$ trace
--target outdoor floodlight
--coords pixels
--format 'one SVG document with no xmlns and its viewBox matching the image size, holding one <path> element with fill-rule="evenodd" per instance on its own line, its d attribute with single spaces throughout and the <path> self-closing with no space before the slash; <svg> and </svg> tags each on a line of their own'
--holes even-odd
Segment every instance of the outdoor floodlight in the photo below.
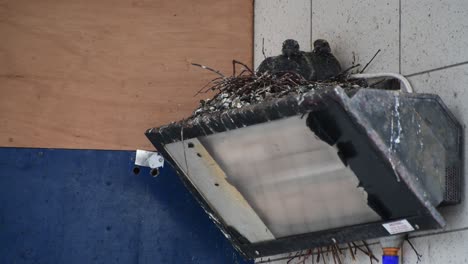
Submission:
<svg viewBox="0 0 468 264">
<path fill-rule="evenodd" d="M 146 135 L 157 149 L 176 170 L 187 187 L 234 246 L 248 258 L 258 257 L 409 232 L 443 227 L 446 223 L 436 208 L 440 206 L 459 203 L 461 199 L 462 151 L 462 128 L 438 96 L 430 94 L 418 94 L 365 88 L 349 90 L 331 86 L 297 96 L 290 96 L 232 110 L 207 114 L 148 130 Z"/>
</svg>

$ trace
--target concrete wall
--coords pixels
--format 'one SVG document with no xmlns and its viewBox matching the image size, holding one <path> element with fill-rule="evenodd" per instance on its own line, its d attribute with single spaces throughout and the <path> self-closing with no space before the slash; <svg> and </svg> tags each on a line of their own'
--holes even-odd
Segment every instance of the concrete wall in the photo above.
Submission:
<svg viewBox="0 0 468 264">
<path fill-rule="evenodd" d="M 254 65 L 256 69 L 264 58 L 262 46 L 266 56 L 278 55 L 281 51 L 282 42 L 286 39 L 291 38 L 298 40 L 301 50 L 310 51 L 311 35 L 311 4 L 310 0 L 256 0 L 254 6 Z"/>
<path fill-rule="evenodd" d="M 268 52 L 266 56 L 279 53 L 281 40 L 286 37 L 298 39 L 303 50 L 310 50 L 312 39 L 323 38 L 328 39 L 334 52 L 345 68 L 351 65 L 354 56 L 357 63 L 365 64 L 379 48 L 382 51 L 366 72 L 398 72 L 408 77 L 416 92 L 438 94 L 465 127 L 468 121 L 468 48 L 468 0 L 437 1 L 433 0 L 380 1 L 308 0 L 283 1 L 279 0 L 256 0 L 255 9 L 255 62 L 258 66 L 262 43 L 261 39 L 265 37 L 265 48 Z M 465 192 L 462 204 L 441 210 L 448 223 L 445 229 L 421 233 L 415 233 L 411 235 L 413 243 L 423 256 L 421 263 L 429 264 L 452 263 L 468 263 L 468 205 Z M 403 249 L 403 263 L 416 263 L 416 256 L 406 242 Z M 380 255 L 381 251 L 378 244 L 373 244 L 374 253 Z M 279 260 L 272 263 L 286 263 L 288 260 Z M 367 258 L 356 263 L 369 263 Z"/>
</svg>

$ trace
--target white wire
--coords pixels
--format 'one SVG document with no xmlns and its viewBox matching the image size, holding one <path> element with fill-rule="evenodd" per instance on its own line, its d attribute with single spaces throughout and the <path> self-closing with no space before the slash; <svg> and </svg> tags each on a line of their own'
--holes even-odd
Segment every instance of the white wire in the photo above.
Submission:
<svg viewBox="0 0 468 264">
<path fill-rule="evenodd" d="M 413 93 L 414 91 L 409 81 L 403 75 L 395 73 L 366 73 L 362 74 L 353 74 L 348 78 L 355 79 L 368 79 L 385 77 L 389 77 L 394 78 L 399 80 L 401 85 L 400 86 L 402 91 L 409 93 Z"/>
</svg>

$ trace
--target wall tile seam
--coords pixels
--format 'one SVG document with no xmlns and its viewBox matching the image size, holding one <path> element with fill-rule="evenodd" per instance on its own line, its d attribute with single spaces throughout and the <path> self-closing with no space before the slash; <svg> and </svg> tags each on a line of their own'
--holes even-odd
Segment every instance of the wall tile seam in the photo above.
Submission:
<svg viewBox="0 0 468 264">
<path fill-rule="evenodd" d="M 414 73 L 410 74 L 405 74 L 405 77 L 412 77 L 428 73 L 439 71 L 465 65 L 468 64 L 468 61 L 464 61 L 458 63 L 452 64 L 445 66 L 440 67 L 427 70 Z"/>
<path fill-rule="evenodd" d="M 401 4 L 401 0 L 399 0 L 399 37 L 398 43 L 399 41 L 399 48 L 398 59 L 399 63 L 398 67 L 400 75 L 402 72 L 402 39 L 401 35 L 402 37 L 401 31 L 402 33 L 402 15 Z"/>
</svg>

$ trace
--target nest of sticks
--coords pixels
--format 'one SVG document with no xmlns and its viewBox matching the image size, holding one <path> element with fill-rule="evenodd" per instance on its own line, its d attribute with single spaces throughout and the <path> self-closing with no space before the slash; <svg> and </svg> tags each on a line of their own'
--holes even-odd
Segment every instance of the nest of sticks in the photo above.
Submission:
<svg viewBox="0 0 468 264">
<path fill-rule="evenodd" d="M 203 65 L 197 64 L 192 65 L 211 71 L 219 76 L 211 81 L 195 94 L 205 94 L 212 91 L 217 92 L 214 96 L 205 100 L 201 100 L 199 106 L 193 113 L 192 118 L 207 113 L 212 113 L 232 109 L 241 108 L 244 106 L 251 105 L 274 99 L 280 98 L 291 95 L 300 95 L 318 89 L 333 86 L 339 86 L 345 89 L 354 89 L 368 85 L 362 80 L 350 80 L 347 78 L 351 69 L 359 66 L 359 64 L 347 69 L 333 79 L 325 81 L 310 81 L 295 72 L 285 72 L 273 74 L 267 72 L 261 73 L 253 71 L 246 64 L 233 60 L 233 74 L 227 77 L 218 71 Z M 239 64 L 243 69 L 236 75 L 236 68 Z"/>
<path fill-rule="evenodd" d="M 360 66 L 360 64 L 355 65 L 345 70 L 337 76 L 329 80 L 323 81 L 310 81 L 298 74 L 293 72 L 285 72 L 277 74 L 272 74 L 268 72 L 261 73 L 253 71 L 246 65 L 234 59 L 233 64 L 233 74 L 227 77 L 218 71 L 206 66 L 198 64 L 191 64 L 213 72 L 220 76 L 211 81 L 195 94 L 205 94 L 211 91 L 217 92 L 212 99 L 200 100 L 200 105 L 193 113 L 192 118 L 208 113 L 212 113 L 237 108 L 283 97 L 290 95 L 298 95 L 319 89 L 325 89 L 331 87 L 339 86 L 348 91 L 364 88 L 391 89 L 385 86 L 379 86 L 385 79 L 369 85 L 366 80 L 360 79 L 352 79 L 348 78 L 352 70 Z M 371 264 L 380 262 L 364 240 L 361 247 L 355 243 L 347 243 L 348 247 L 343 249 L 335 245 L 324 248 L 311 249 L 304 251 L 299 251 L 286 257 L 288 263 L 304 264 L 308 259 L 316 259 L 317 264 L 322 259 L 325 264 L 326 257 L 330 262 L 329 255 L 330 252 L 335 264 L 339 264 L 343 263 L 344 254 L 348 249 L 351 257 L 355 262 L 358 250 L 368 256 Z M 415 253 L 419 262 L 422 256 L 415 248 L 410 241 L 406 239 Z M 380 51 L 379 50 L 360 73 L 364 71 Z M 236 65 L 241 65 L 243 69 L 236 75 Z M 261 263 L 271 262 L 259 260 Z"/>
</svg>

